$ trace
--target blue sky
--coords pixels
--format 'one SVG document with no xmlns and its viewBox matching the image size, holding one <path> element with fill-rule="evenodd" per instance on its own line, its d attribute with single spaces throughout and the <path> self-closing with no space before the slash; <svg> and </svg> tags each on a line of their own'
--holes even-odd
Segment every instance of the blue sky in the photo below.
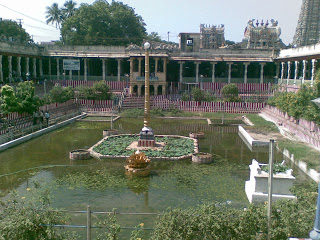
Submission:
<svg viewBox="0 0 320 240">
<path fill-rule="evenodd" d="M 270 0 L 266 1 L 248 0 L 163 0 L 159 1 L 147 0 L 123 0 L 123 2 L 134 8 L 137 14 L 141 15 L 147 25 L 147 29 L 148 33 L 157 31 L 162 38 L 167 40 L 169 31 L 169 37 L 171 41 L 178 42 L 178 34 L 181 32 L 199 32 L 199 27 L 200 23 L 218 25 L 225 24 L 225 36 L 227 40 L 232 40 L 238 42 L 242 40 L 245 27 L 249 19 L 257 19 L 261 20 L 274 19 L 278 21 L 282 31 L 281 37 L 285 44 L 292 42 L 293 37 L 299 16 L 302 0 Z M 55 40 L 59 40 L 59 30 L 45 24 L 45 16 L 46 6 L 50 6 L 55 2 L 62 6 L 65 0 L 33 0 L 29 1 L 19 0 L 0 0 L 0 17 L 7 19 L 22 19 L 23 26 L 36 42 Z M 87 3 L 91 4 L 95 0 L 75 0 L 78 4 L 83 3 Z M 25 15 L 20 14 L 16 12 L 24 13 Z"/>
</svg>

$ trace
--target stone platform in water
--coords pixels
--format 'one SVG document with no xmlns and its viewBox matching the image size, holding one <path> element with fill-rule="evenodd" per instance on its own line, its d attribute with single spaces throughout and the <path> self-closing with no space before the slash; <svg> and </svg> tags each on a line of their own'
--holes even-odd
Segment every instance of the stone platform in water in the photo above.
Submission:
<svg viewBox="0 0 320 240">
<path fill-rule="evenodd" d="M 114 135 L 105 137 L 96 144 L 89 149 L 91 156 L 99 159 L 120 158 L 126 158 L 130 156 L 133 151 L 139 150 L 145 153 L 150 159 L 159 160 L 178 160 L 182 159 L 191 158 L 193 153 L 199 153 L 198 146 L 198 140 L 189 137 L 177 135 L 156 135 L 156 140 L 157 145 L 154 147 L 138 147 L 138 141 L 139 135 L 135 134 L 122 134 L 118 135 Z M 121 138 L 125 138 L 122 140 Z"/>
<path fill-rule="evenodd" d="M 130 150 L 149 150 L 149 149 L 157 151 L 161 151 L 164 147 L 166 144 L 163 142 L 156 142 L 154 147 L 146 147 L 138 146 L 138 141 L 135 141 L 133 142 L 125 149 Z"/>
</svg>

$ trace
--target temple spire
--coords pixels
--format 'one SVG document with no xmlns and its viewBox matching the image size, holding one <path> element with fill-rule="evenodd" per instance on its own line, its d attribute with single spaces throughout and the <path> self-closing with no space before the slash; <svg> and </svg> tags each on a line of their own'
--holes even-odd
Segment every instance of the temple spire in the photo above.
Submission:
<svg viewBox="0 0 320 240">
<path fill-rule="evenodd" d="M 320 38 L 320 0 L 303 0 L 299 18 L 298 23 L 294 37 L 293 42 L 294 45 L 298 46 L 302 46 L 315 44 L 319 42 Z"/>
</svg>

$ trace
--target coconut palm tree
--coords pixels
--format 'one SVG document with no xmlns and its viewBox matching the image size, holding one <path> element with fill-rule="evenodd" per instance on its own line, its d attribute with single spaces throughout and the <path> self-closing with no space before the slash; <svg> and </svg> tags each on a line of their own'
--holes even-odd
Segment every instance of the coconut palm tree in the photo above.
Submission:
<svg viewBox="0 0 320 240">
<path fill-rule="evenodd" d="M 72 0 L 69 0 L 65 2 L 64 5 L 65 8 L 63 10 L 64 17 L 67 18 L 73 16 L 75 12 L 77 3 Z"/>
<path fill-rule="evenodd" d="M 49 23 L 54 24 L 54 23 L 56 24 L 56 28 L 58 28 L 60 29 L 63 18 L 62 11 L 59 7 L 57 3 L 53 3 L 51 7 L 48 6 L 46 9 L 47 9 L 46 14 L 46 23 L 49 24 Z"/>
</svg>

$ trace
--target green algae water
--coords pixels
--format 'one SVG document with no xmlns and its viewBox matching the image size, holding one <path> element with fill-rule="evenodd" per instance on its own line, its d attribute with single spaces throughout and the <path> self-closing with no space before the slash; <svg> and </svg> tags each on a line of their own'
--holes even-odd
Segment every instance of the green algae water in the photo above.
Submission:
<svg viewBox="0 0 320 240">
<path fill-rule="evenodd" d="M 95 159 L 71 161 L 68 154 L 72 150 L 89 148 L 101 139 L 103 130 L 110 128 L 110 123 L 105 122 L 76 122 L 60 129 L 37 138 L 1 153 L 0 154 L 0 191 L 17 189 L 19 193 L 23 195 L 27 188 L 32 187 L 32 182 L 37 181 L 51 190 L 53 208 L 85 211 L 88 205 L 92 206 L 92 211 L 105 211 L 109 212 L 116 208 L 116 212 L 131 213 L 159 213 L 169 208 L 196 206 L 206 201 L 215 201 L 237 208 L 247 207 L 248 203 L 244 189 L 245 181 L 249 179 L 249 166 L 253 158 L 263 163 L 268 163 L 268 152 L 251 152 L 238 135 L 238 126 L 208 126 L 205 120 L 181 120 L 153 119 L 150 124 L 156 134 L 172 134 L 188 136 L 190 132 L 200 131 L 205 133 L 205 138 L 199 141 L 200 151 L 216 154 L 216 160 L 213 164 L 201 165 L 192 163 L 190 159 L 179 161 L 151 161 L 151 177 L 139 178 L 134 178 L 126 176 L 124 171 L 125 159 L 111 159 L 99 161 Z M 139 215 L 135 216 L 121 215 L 116 219 L 122 226 L 133 227 L 143 222 L 145 228 L 152 228 L 156 216 L 149 216 Z M 112 126 L 121 133 L 139 133 L 142 127 L 143 119 L 126 119 L 117 120 Z M 75 214 L 69 224 L 86 225 L 86 214 Z M 280 163 L 283 159 L 281 154 L 276 154 L 275 161 Z M 123 229 L 123 237 L 127 238 L 130 233 Z M 85 230 L 79 230 L 80 234 L 85 234 Z M 95 216 L 95 221 L 102 216 Z"/>
</svg>

